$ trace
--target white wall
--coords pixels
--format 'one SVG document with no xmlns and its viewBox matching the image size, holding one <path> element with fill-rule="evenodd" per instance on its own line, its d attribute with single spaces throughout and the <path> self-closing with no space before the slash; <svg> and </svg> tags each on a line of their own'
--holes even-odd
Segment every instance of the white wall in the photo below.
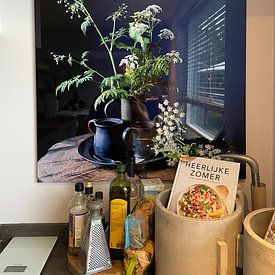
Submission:
<svg viewBox="0 0 275 275">
<path fill-rule="evenodd" d="M 69 199 L 72 193 L 73 185 L 60 184 L 40 185 L 35 182 L 36 174 L 36 158 L 35 95 L 35 70 L 34 49 L 33 0 L 0 0 L 0 19 L 1 23 L 0 46 L 0 123 L 1 127 L 0 142 L 0 223 L 43 222 L 63 222 L 67 221 L 66 207 Z"/>
<path fill-rule="evenodd" d="M 36 169 L 35 146 L 36 142 L 35 111 L 35 78 L 34 51 L 33 0 L 0 0 L 0 20 L 1 24 L 0 43 L 0 123 L 1 127 L 0 142 L 0 223 L 43 222 L 67 222 L 67 204 L 73 190 L 73 184 L 36 184 Z M 274 182 L 274 103 L 273 99 L 274 91 L 274 0 L 248 0 L 247 75 L 247 153 L 259 161 L 262 180 L 268 185 L 268 197 L 269 205 L 271 204 L 272 182 Z M 250 185 L 246 184 L 244 189 L 249 190 Z"/>
<path fill-rule="evenodd" d="M 246 131 L 247 137 L 246 141 L 247 149 L 247 154 L 251 155 L 259 162 L 260 168 L 260 175 L 263 183 L 267 184 L 267 197 L 268 205 L 272 205 L 272 196 L 273 198 L 273 206 L 275 202 L 275 183 L 274 172 L 275 168 L 274 157 L 274 146 L 275 142 L 274 137 L 274 7 L 274 0 L 267 0 L 263 1 L 255 0 L 247 0 L 247 43 L 246 82 L 246 112 L 247 116 L 246 125 Z"/>
</svg>

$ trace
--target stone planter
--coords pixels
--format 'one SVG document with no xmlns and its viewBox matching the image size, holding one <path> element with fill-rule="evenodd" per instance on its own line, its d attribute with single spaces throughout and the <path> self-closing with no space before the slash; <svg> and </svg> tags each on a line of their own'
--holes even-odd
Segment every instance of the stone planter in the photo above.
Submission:
<svg viewBox="0 0 275 275">
<path fill-rule="evenodd" d="M 209 275 L 217 274 L 222 275 L 236 275 L 236 254 L 237 240 L 238 236 L 241 232 L 242 226 L 242 213 L 243 207 L 240 198 L 237 198 L 235 211 L 230 215 L 223 218 L 212 220 L 204 220 L 182 217 L 165 209 L 170 195 L 170 191 L 166 190 L 159 194 L 156 199 L 155 226 L 156 230 L 155 237 L 156 275 L 176 274 Z"/>
<path fill-rule="evenodd" d="M 263 208 L 254 211 L 250 213 L 245 217 L 244 222 L 244 260 L 243 267 L 244 275 L 275 275 L 275 246 L 267 242 L 263 239 L 267 230 L 269 224 L 273 213 L 275 208 Z"/>
</svg>

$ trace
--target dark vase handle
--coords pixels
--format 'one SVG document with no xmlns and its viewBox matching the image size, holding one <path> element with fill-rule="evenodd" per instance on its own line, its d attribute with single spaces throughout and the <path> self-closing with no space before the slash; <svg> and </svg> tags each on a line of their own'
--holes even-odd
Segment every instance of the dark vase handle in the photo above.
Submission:
<svg viewBox="0 0 275 275">
<path fill-rule="evenodd" d="M 93 120 L 88 121 L 88 128 L 90 132 L 94 135 L 95 135 L 96 130 L 96 126 L 95 125 L 96 119 L 91 119 Z"/>
</svg>

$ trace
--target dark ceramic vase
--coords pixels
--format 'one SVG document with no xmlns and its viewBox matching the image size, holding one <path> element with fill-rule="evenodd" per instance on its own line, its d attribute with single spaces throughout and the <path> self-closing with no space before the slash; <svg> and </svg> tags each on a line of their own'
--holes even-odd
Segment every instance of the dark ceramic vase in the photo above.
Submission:
<svg viewBox="0 0 275 275">
<path fill-rule="evenodd" d="M 121 98 L 120 101 L 120 108 L 121 112 L 120 113 L 120 117 L 126 124 L 131 125 L 135 124 L 137 121 L 140 122 L 149 121 L 149 114 L 147 109 L 144 103 L 140 100 L 136 98 L 130 97 L 132 98 Z M 112 100 L 108 102 L 107 102 L 104 109 L 105 115 L 108 117 L 113 110 L 111 110 L 118 106 L 114 103 L 118 104 L 116 100 Z"/>
<path fill-rule="evenodd" d="M 90 131 L 94 134 L 93 143 L 91 146 L 93 146 L 95 156 L 101 159 L 105 160 L 107 159 L 123 161 L 126 157 L 126 137 L 129 130 L 127 127 L 126 130 L 122 120 L 117 118 L 103 118 L 101 119 L 93 119 L 88 122 L 88 127 Z"/>
</svg>

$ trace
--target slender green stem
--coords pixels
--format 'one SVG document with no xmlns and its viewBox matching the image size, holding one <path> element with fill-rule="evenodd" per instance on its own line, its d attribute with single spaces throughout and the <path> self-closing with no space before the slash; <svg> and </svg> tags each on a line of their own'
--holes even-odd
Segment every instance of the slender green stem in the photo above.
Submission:
<svg viewBox="0 0 275 275">
<path fill-rule="evenodd" d="M 80 65 L 80 66 L 84 66 L 86 68 L 90 70 L 93 70 L 95 74 L 96 74 L 102 78 L 104 79 L 106 77 L 104 76 L 92 68 L 88 66 L 85 64 L 85 66 L 78 61 L 74 59 L 72 59 L 73 62 Z"/>
<path fill-rule="evenodd" d="M 114 43 L 113 44 L 114 38 L 114 37 L 116 26 L 116 19 L 113 19 L 113 28 L 112 32 L 111 41 L 110 51 L 112 52 Z"/>
<path fill-rule="evenodd" d="M 83 9 L 83 12 L 91 21 L 93 25 L 93 26 L 98 34 L 107 51 L 109 55 L 112 66 L 115 75 L 116 73 L 117 75 L 116 67 L 114 62 L 114 58 L 113 57 L 112 52 L 108 46 L 101 32 L 93 19 L 93 18 L 82 2 L 78 2 L 82 5 Z"/>
</svg>

